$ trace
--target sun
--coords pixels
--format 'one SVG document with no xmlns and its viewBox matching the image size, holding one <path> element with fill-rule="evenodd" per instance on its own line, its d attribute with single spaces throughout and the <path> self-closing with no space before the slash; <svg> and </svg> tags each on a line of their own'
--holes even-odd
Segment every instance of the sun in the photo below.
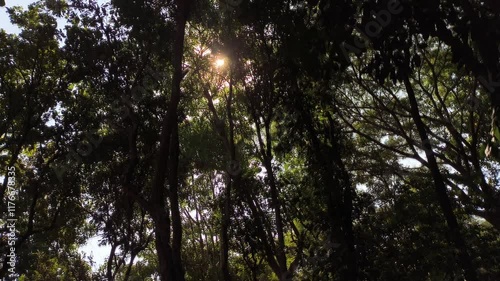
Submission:
<svg viewBox="0 0 500 281">
<path fill-rule="evenodd" d="M 221 58 L 219 60 L 218 58 L 215 62 L 215 67 L 219 68 L 225 65 L 225 59 Z"/>
</svg>

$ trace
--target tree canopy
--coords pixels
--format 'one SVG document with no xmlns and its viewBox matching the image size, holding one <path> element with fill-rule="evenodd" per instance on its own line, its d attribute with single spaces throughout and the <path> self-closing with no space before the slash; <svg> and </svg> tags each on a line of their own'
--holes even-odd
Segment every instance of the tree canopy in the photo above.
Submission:
<svg viewBox="0 0 500 281">
<path fill-rule="evenodd" d="M 0 279 L 33 281 L 56 280 L 266 281 L 317 280 L 353 281 L 384 280 L 500 280 L 500 5 L 494 1 L 472 0 L 450 1 L 380 0 L 376 1 L 164 0 L 39 0 L 22 9 L 0 0 L 0 5 L 20 31 L 13 35 L 0 28 Z M 94 270 L 95 261 L 79 249 L 95 235 L 110 249 L 106 261 Z"/>
</svg>

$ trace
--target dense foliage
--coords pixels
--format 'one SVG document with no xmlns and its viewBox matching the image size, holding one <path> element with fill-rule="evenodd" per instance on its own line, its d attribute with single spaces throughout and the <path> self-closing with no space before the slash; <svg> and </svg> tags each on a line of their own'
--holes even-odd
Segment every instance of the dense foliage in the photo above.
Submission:
<svg viewBox="0 0 500 281">
<path fill-rule="evenodd" d="M 494 1 L 471 0 L 455 1 L 382 0 L 378 1 L 160 0 L 41 0 L 26 8 L 3 6 L 20 32 L 12 35 L 0 28 L 0 160 L 1 180 L 0 277 L 29 281 L 58 280 L 159 280 L 163 281 L 268 280 L 381 280 L 500 280 L 500 121 L 500 6 Z M 110 249 L 107 261 L 94 271 L 94 261 L 78 249 L 94 236 Z"/>
</svg>

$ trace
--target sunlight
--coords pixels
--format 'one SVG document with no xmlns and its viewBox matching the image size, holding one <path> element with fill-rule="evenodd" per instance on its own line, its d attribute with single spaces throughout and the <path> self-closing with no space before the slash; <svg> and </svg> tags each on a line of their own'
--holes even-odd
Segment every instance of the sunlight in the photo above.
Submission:
<svg viewBox="0 0 500 281">
<path fill-rule="evenodd" d="M 206 56 L 211 54 L 211 50 L 209 48 L 203 47 L 200 45 L 196 45 L 194 48 L 195 52 L 202 56 Z"/>
<path fill-rule="evenodd" d="M 215 67 L 218 68 L 223 67 L 225 64 L 225 59 L 221 58 L 222 59 L 217 59 L 215 62 Z"/>
</svg>

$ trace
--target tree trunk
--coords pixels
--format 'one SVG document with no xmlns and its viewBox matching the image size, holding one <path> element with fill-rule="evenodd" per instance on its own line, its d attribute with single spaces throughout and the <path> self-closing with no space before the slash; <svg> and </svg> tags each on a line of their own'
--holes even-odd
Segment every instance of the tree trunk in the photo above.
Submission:
<svg viewBox="0 0 500 281">
<path fill-rule="evenodd" d="M 160 281 L 174 281 L 181 280 L 176 278 L 175 274 L 173 256 L 172 249 L 170 245 L 170 219 L 168 213 L 162 208 L 158 208 L 153 216 L 154 227 L 155 233 L 155 244 L 158 258 Z"/>
<path fill-rule="evenodd" d="M 347 270 L 346 274 L 348 280 L 357 280 L 358 274 L 357 260 L 355 250 L 355 240 L 353 230 L 353 220 L 352 216 L 353 204 L 353 195 L 354 191 L 350 176 L 342 159 L 341 150 L 341 140 L 337 132 L 338 130 L 331 116 L 328 116 L 330 147 L 329 147 L 334 165 L 339 170 L 336 171 L 338 179 L 337 180 L 339 186 L 344 189 L 341 192 L 342 194 L 340 211 L 341 213 L 343 233 L 347 249 L 346 261 L 347 265 Z"/>
<path fill-rule="evenodd" d="M 275 272 L 280 281 L 287 280 L 288 276 L 285 249 L 283 222 L 281 211 L 281 204 L 279 197 L 278 190 L 274 173 L 272 166 L 272 139 L 270 131 L 270 120 L 266 120 L 264 126 L 266 141 L 265 145 L 263 140 L 259 118 L 256 115 L 254 110 L 254 122 L 255 122 L 258 139 L 264 167 L 265 167 L 271 193 L 271 207 L 274 211 L 275 219 L 275 224 L 277 236 L 277 242 L 275 255 L 279 268 L 279 272 Z"/>
<path fill-rule="evenodd" d="M 182 221 L 179 204 L 178 191 L 179 179 L 178 175 L 179 153 L 178 123 L 177 122 L 173 124 L 174 128 L 172 136 L 169 167 L 169 195 L 172 218 L 172 245 L 174 269 L 179 280 L 184 280 L 184 272 L 182 262 L 181 250 L 182 240 Z"/>
<path fill-rule="evenodd" d="M 230 281 L 232 280 L 229 268 L 229 261 L 228 263 L 229 255 L 229 235 L 230 215 L 231 203 L 230 201 L 232 180 L 230 175 L 227 174 L 226 184 L 226 188 L 223 194 L 223 201 L 221 205 L 222 220 L 221 229 L 221 243 L 220 247 L 221 253 L 221 269 L 224 280 Z"/>
<path fill-rule="evenodd" d="M 225 183 L 226 185 L 221 195 L 222 200 L 221 201 L 219 207 L 221 214 L 221 224 L 220 235 L 221 239 L 220 244 L 220 266 L 222 278 L 228 281 L 232 280 L 229 267 L 229 230 L 231 214 L 232 213 L 231 192 L 234 183 L 239 177 L 239 171 L 233 169 L 236 167 L 232 167 L 236 164 L 236 153 L 234 139 L 234 126 L 232 114 L 233 83 L 232 79 L 232 75 L 230 72 L 229 93 L 227 101 L 226 109 L 229 126 L 229 134 L 226 133 L 224 121 L 219 116 L 213 102 L 212 97 L 209 93 L 208 88 L 203 89 L 203 94 L 207 101 L 208 107 L 213 116 L 214 129 L 222 140 L 229 159 L 228 166 L 225 175 Z M 198 76 L 200 80 L 202 80 L 202 76 Z"/>
<path fill-rule="evenodd" d="M 318 138 L 318 133 L 314 126 L 314 122 L 310 112 L 306 108 L 301 110 L 301 114 L 312 145 L 311 149 L 318 162 L 321 171 L 326 193 L 326 202 L 331 234 L 329 243 L 331 248 L 340 243 L 338 251 L 342 253 L 342 263 L 345 269 L 339 272 L 338 268 L 332 268 L 332 274 L 339 275 L 339 280 L 352 281 L 358 280 L 358 267 L 355 249 L 355 241 L 352 229 L 352 194 L 353 190 L 350 181 L 349 175 L 342 160 L 338 137 L 334 135 L 335 125 L 330 117 L 326 128 L 329 133 L 328 140 L 331 144 L 327 145 Z M 300 102 L 302 107 L 304 102 Z"/>
<path fill-rule="evenodd" d="M 174 171 L 169 178 L 169 183 L 173 183 L 178 181 L 177 176 L 178 161 L 174 160 L 170 161 L 171 143 L 176 143 L 173 133 L 176 129 L 178 125 L 177 116 L 181 93 L 180 88 L 182 77 L 182 63 L 184 47 L 185 29 L 191 0 L 176 0 L 175 22 L 176 21 L 173 49 L 172 63 L 174 70 L 172 80 L 172 87 L 171 96 L 167 110 L 167 113 L 163 120 L 160 141 L 160 149 L 158 154 L 152 186 L 152 217 L 155 226 L 156 246 L 160 270 L 160 277 L 161 281 L 183 281 L 184 277 L 182 272 L 181 261 L 179 257 L 180 253 L 180 242 L 181 236 L 178 232 L 182 231 L 179 221 L 177 194 L 168 193 L 170 200 L 174 199 L 172 213 L 174 221 L 174 238 L 175 252 L 170 245 L 170 220 L 169 213 L 165 208 L 164 187 L 168 163 L 170 163 L 169 171 Z"/>
<path fill-rule="evenodd" d="M 222 213 L 221 238 L 221 268 L 224 280 L 231 281 L 232 279 L 229 267 L 229 228 L 232 209 L 231 194 L 234 181 L 239 175 L 234 173 L 238 171 L 233 171 L 233 166 L 236 162 L 236 152 L 234 140 L 234 124 L 232 114 L 233 85 L 232 74 L 232 70 L 230 68 L 229 91 L 226 108 L 229 126 L 228 146 L 230 162 L 228 169 L 229 169 L 226 173 L 226 189 L 223 195 Z"/>
<path fill-rule="evenodd" d="M 477 281 L 478 279 L 470 256 L 467 250 L 466 244 L 461 234 L 460 228 L 456 217 L 453 211 L 452 205 L 447 193 L 447 189 L 442 175 L 440 171 L 434 154 L 432 150 L 432 146 L 429 140 L 425 126 L 421 118 L 416 98 L 410 81 L 408 77 L 405 77 L 404 82 L 409 99 L 411 108 L 411 114 L 424 147 L 425 154 L 428 162 L 430 171 L 433 179 L 437 198 L 445 217 L 449 229 L 449 233 L 455 245 L 459 251 L 459 261 L 464 273 L 465 278 L 469 281 Z"/>
</svg>

